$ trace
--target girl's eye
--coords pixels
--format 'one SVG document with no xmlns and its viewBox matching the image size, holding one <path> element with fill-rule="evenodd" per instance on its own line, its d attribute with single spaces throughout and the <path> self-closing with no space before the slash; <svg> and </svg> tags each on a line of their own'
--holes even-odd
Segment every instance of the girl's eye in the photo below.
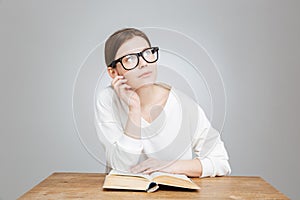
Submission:
<svg viewBox="0 0 300 200">
<path fill-rule="evenodd" d="M 133 56 L 127 56 L 124 58 L 124 62 L 132 62 L 133 60 Z"/>
<path fill-rule="evenodd" d="M 148 56 L 152 54 L 151 49 L 147 50 L 143 53 L 144 56 Z"/>
</svg>

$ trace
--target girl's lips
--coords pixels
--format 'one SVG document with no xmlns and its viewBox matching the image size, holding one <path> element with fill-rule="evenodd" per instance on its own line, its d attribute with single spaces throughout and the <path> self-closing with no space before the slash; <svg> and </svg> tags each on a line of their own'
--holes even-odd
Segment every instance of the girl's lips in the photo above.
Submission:
<svg viewBox="0 0 300 200">
<path fill-rule="evenodd" d="M 141 78 L 149 76 L 152 72 L 150 71 L 151 72 L 146 72 L 138 76 L 138 78 Z"/>
</svg>

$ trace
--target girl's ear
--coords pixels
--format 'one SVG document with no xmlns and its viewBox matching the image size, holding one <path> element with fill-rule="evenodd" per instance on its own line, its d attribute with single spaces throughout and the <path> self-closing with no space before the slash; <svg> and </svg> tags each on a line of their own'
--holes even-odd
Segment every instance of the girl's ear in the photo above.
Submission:
<svg viewBox="0 0 300 200">
<path fill-rule="evenodd" d="M 111 67 L 108 67 L 107 69 L 108 73 L 111 78 L 114 78 L 119 75 L 116 69 Z"/>
</svg>

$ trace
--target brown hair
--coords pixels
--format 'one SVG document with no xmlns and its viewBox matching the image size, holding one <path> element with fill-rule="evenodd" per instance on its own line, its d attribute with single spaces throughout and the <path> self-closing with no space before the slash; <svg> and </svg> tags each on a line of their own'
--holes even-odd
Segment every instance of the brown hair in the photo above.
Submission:
<svg viewBox="0 0 300 200">
<path fill-rule="evenodd" d="M 133 37 L 137 36 L 141 37 L 145 39 L 151 48 L 151 44 L 149 39 L 146 35 L 145 33 L 140 30 L 133 28 L 125 28 L 120 30 L 119 30 L 114 33 L 106 40 L 105 45 L 105 61 L 107 66 L 109 66 L 115 58 L 116 54 L 118 50 L 121 46 L 123 44 L 128 40 L 133 38 Z"/>
</svg>

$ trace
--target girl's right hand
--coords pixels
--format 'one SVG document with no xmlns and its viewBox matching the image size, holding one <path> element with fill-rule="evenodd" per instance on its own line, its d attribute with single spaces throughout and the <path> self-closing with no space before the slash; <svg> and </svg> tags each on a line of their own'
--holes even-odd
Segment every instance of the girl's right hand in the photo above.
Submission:
<svg viewBox="0 0 300 200">
<path fill-rule="evenodd" d="M 126 84 L 127 80 L 122 76 L 117 76 L 112 80 L 111 84 L 113 88 L 116 92 L 119 97 L 120 98 L 127 104 L 129 108 L 140 108 L 140 99 L 136 92 L 128 85 Z"/>
</svg>

